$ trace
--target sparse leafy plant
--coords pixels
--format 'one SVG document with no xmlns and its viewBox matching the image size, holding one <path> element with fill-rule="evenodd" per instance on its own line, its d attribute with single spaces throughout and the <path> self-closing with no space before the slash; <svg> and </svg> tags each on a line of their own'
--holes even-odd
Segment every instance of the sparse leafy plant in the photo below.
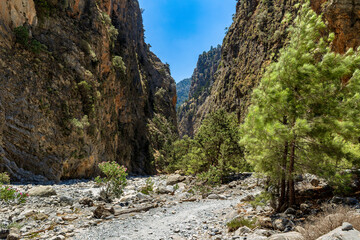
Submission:
<svg viewBox="0 0 360 240">
<path fill-rule="evenodd" d="M 26 202 L 26 197 L 27 199 L 28 195 L 18 191 L 17 189 L 7 186 L 1 186 L 0 189 L 0 200 L 2 200 L 6 202 L 13 202 L 21 204 Z"/>
<path fill-rule="evenodd" d="M 241 218 L 237 218 L 227 223 L 228 230 L 231 232 L 235 231 L 239 228 L 245 226 L 251 229 L 253 229 L 257 227 L 257 223 L 256 225 L 257 219 L 249 219 Z"/>
<path fill-rule="evenodd" d="M 100 169 L 105 176 L 105 177 L 102 178 L 99 176 L 95 178 L 95 181 L 103 186 L 102 192 L 107 201 L 108 200 L 113 196 L 118 197 L 120 197 L 123 192 L 124 187 L 126 186 L 127 182 L 126 178 L 127 174 L 126 172 L 127 170 L 124 166 L 120 166 L 119 164 L 114 161 L 110 162 L 103 162 L 98 165 Z"/>
<path fill-rule="evenodd" d="M 145 182 L 145 186 L 143 188 L 142 186 L 141 193 L 148 195 L 152 192 L 153 192 L 153 189 L 154 183 L 151 177 L 147 178 Z"/>
<path fill-rule="evenodd" d="M 2 184 L 6 184 L 10 183 L 10 178 L 8 173 L 4 172 L 2 173 L 0 173 L 0 185 Z"/>
<path fill-rule="evenodd" d="M 261 207 L 265 206 L 270 202 L 271 198 L 272 197 L 270 193 L 266 192 L 262 192 L 261 194 L 257 195 L 253 201 L 250 201 L 250 203 L 254 209 L 255 208 L 258 206 L 262 206 Z"/>
</svg>

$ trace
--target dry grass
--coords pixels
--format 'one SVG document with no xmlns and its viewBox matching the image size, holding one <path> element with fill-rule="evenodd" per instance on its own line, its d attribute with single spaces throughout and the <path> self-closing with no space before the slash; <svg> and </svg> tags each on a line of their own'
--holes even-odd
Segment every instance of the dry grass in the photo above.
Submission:
<svg viewBox="0 0 360 240">
<path fill-rule="evenodd" d="M 302 225 L 303 229 L 299 229 L 300 233 L 304 236 L 305 240 L 315 240 L 321 236 L 328 233 L 338 227 L 342 225 L 343 222 L 348 222 L 352 224 L 355 229 L 360 230 L 360 214 L 355 212 L 355 210 L 351 208 L 346 206 L 341 206 L 325 205 L 322 206 L 323 212 L 313 217 L 309 217 L 303 226 Z"/>
</svg>

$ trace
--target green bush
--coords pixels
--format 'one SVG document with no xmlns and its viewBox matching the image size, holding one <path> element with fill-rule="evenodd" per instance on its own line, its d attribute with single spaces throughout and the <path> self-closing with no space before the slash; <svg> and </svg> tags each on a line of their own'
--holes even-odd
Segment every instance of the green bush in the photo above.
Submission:
<svg viewBox="0 0 360 240">
<path fill-rule="evenodd" d="M 26 197 L 27 199 L 28 195 L 18 191 L 18 190 L 9 186 L 4 185 L 2 184 L 6 184 L 10 183 L 10 178 L 8 174 L 6 173 L 0 173 L 0 200 L 7 202 L 24 203 L 26 202 Z"/>
<path fill-rule="evenodd" d="M 212 186 L 216 186 L 221 184 L 221 180 L 222 174 L 220 170 L 214 166 L 210 166 L 209 170 L 205 172 L 199 174 L 198 177 L 200 180 L 205 181 L 206 184 Z"/>
<path fill-rule="evenodd" d="M 14 28 L 14 33 L 16 38 L 16 42 L 20 44 L 26 48 L 27 49 L 35 53 L 39 53 L 46 50 L 46 46 L 42 44 L 38 41 L 35 39 L 31 39 L 29 35 L 29 30 L 27 27 L 23 26 L 19 26 L 19 27 Z"/>
<path fill-rule="evenodd" d="M 115 68 L 116 69 L 120 70 L 123 73 L 127 72 L 126 71 L 126 67 L 124 62 L 121 56 L 114 56 L 112 60 L 112 63 Z"/>
<path fill-rule="evenodd" d="M 141 193 L 148 195 L 152 192 L 153 192 L 153 187 L 154 183 L 151 177 L 149 177 L 148 179 L 147 177 L 145 184 L 146 184 L 143 188 L 142 186 Z"/>
<path fill-rule="evenodd" d="M 202 180 L 206 180 L 211 185 L 215 185 L 222 182 L 229 174 L 242 171 L 249 171 L 249 166 L 243 156 L 243 150 L 238 143 L 240 139 L 239 128 L 235 114 L 229 114 L 223 110 L 219 110 L 210 114 L 203 122 L 198 132 L 192 140 L 185 136 L 182 140 L 174 142 L 171 147 L 168 156 L 170 156 L 168 169 L 179 169 L 188 174 L 200 174 L 199 176 Z"/>
<path fill-rule="evenodd" d="M 113 196 L 118 197 L 120 197 L 123 192 L 123 190 L 127 183 L 126 177 L 127 175 L 126 170 L 127 170 L 124 166 L 120 166 L 119 164 L 114 161 L 110 162 L 103 162 L 98 165 L 100 169 L 105 176 L 104 178 L 99 177 L 99 176 L 95 178 L 95 181 L 103 186 L 102 192 L 107 201 L 108 200 Z"/>
<path fill-rule="evenodd" d="M 255 208 L 258 206 L 262 206 L 261 207 L 265 206 L 270 202 L 272 197 L 270 193 L 266 192 L 262 192 L 261 194 L 257 195 L 253 201 L 250 201 L 250 203 L 254 209 Z"/>
<path fill-rule="evenodd" d="M 24 26 L 21 26 L 14 28 L 14 33 L 16 38 L 16 42 L 17 42 L 22 45 L 26 47 L 29 45 L 29 38 L 30 40 L 29 33 L 29 29 Z"/>
<path fill-rule="evenodd" d="M 0 185 L 5 184 L 9 184 L 10 182 L 10 178 L 8 173 L 4 172 L 2 173 L 0 173 Z"/>
<path fill-rule="evenodd" d="M 245 226 L 251 229 L 253 229 L 257 227 L 257 223 L 256 225 L 257 219 L 249 219 L 241 218 L 237 218 L 235 219 L 234 219 L 228 223 L 227 224 L 228 230 L 231 232 L 235 231 L 239 228 Z"/>
</svg>

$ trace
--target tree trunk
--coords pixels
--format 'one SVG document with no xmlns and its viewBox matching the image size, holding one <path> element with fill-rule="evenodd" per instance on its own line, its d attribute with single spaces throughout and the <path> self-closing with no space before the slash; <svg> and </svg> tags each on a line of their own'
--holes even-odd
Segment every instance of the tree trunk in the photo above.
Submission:
<svg viewBox="0 0 360 240">
<path fill-rule="evenodd" d="M 286 142 L 284 148 L 284 152 L 282 162 L 281 176 L 280 185 L 280 194 L 278 206 L 277 211 L 281 211 L 280 210 L 285 203 L 287 199 L 286 198 L 286 176 L 288 152 L 288 142 Z"/>
<path fill-rule="evenodd" d="M 295 191 L 293 175 L 294 170 L 295 158 L 295 141 L 294 139 L 291 143 L 291 149 L 290 158 L 288 175 L 289 179 L 288 181 L 289 197 L 289 206 L 290 206 L 294 205 L 295 201 Z"/>
</svg>

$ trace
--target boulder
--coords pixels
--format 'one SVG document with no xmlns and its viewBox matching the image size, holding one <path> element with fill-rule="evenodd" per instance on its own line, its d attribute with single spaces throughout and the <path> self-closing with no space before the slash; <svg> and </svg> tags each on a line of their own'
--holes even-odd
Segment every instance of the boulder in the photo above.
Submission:
<svg viewBox="0 0 360 240">
<path fill-rule="evenodd" d="M 340 240 L 359 240 L 360 238 L 360 233 L 358 230 L 354 229 L 352 225 L 349 223 L 344 222 L 343 225 L 324 235 L 318 238 L 317 240 L 335 240 L 333 239 Z"/>
<path fill-rule="evenodd" d="M 166 185 L 173 185 L 180 182 L 184 181 L 186 179 L 185 177 L 178 174 L 176 174 L 168 176 L 166 181 Z"/>
<path fill-rule="evenodd" d="M 210 194 L 208 197 L 208 199 L 218 199 L 219 201 L 219 199 L 223 200 L 227 198 L 226 197 L 222 195 L 214 194 Z"/>
<path fill-rule="evenodd" d="M 50 186 L 37 186 L 32 188 L 31 188 L 28 193 L 30 196 L 47 197 L 51 196 L 56 195 L 56 191 Z"/>
<path fill-rule="evenodd" d="M 272 223 L 274 229 L 282 231 L 292 229 L 294 227 L 294 223 L 290 220 L 286 218 L 282 217 L 275 219 Z"/>
<path fill-rule="evenodd" d="M 6 240 L 19 240 L 20 239 L 20 235 L 17 233 L 11 233 L 7 236 Z"/>
<path fill-rule="evenodd" d="M 235 235 L 238 236 L 242 236 L 246 234 L 251 233 L 252 231 L 251 229 L 245 226 L 244 226 L 242 227 L 241 227 L 235 231 Z"/>
<path fill-rule="evenodd" d="M 80 198 L 79 203 L 82 205 L 86 205 L 84 206 L 92 207 L 94 204 L 93 200 L 91 198 L 85 197 L 81 199 Z"/>
<path fill-rule="evenodd" d="M 113 207 L 109 208 L 107 208 L 103 205 L 98 206 L 94 211 L 93 214 L 94 218 L 100 219 L 101 218 L 105 218 L 110 216 L 116 213 L 115 212 L 115 211 Z"/>
<path fill-rule="evenodd" d="M 304 240 L 304 238 L 300 233 L 296 232 L 288 232 L 286 233 L 276 234 L 271 236 L 269 239 L 270 240 Z"/>
</svg>

